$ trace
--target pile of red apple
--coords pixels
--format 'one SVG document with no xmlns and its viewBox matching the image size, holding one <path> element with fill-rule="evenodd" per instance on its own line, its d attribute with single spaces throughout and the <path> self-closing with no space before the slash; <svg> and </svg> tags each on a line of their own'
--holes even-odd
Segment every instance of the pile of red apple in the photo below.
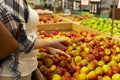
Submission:
<svg viewBox="0 0 120 80">
<path fill-rule="evenodd" d="M 43 30 L 42 30 L 38 33 L 40 34 L 42 38 L 46 39 L 61 38 L 68 40 L 68 43 L 62 43 L 67 46 L 68 46 L 68 49 L 66 50 L 60 49 L 66 52 L 66 54 L 69 54 L 69 58 L 64 55 L 60 55 L 61 60 L 58 59 L 54 56 L 48 51 L 44 49 L 39 49 L 38 58 L 38 67 L 41 72 L 44 76 L 46 80 L 120 80 L 120 41 L 112 39 L 112 38 L 101 35 L 100 35 L 93 33 L 92 34 L 85 31 L 76 32 L 70 31 L 72 32 L 61 32 L 57 30 L 50 32 L 46 32 Z"/>
<path fill-rule="evenodd" d="M 62 19 L 58 19 L 54 17 L 48 17 L 40 16 L 39 19 L 39 23 L 42 24 L 46 24 L 55 23 L 59 23 L 64 21 Z"/>
</svg>

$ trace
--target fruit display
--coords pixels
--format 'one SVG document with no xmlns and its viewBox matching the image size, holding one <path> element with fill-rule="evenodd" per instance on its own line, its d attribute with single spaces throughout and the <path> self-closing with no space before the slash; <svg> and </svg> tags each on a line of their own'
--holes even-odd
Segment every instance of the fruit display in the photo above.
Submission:
<svg viewBox="0 0 120 80">
<path fill-rule="evenodd" d="M 89 19 L 93 17 L 95 15 L 91 14 L 87 14 L 83 15 L 76 15 L 66 16 L 64 17 L 75 22 L 77 22 L 81 21 L 85 19 Z"/>
<path fill-rule="evenodd" d="M 87 26 L 91 28 L 93 28 L 97 30 L 105 33 L 110 34 L 112 25 L 112 21 L 109 17 L 108 19 L 106 18 L 102 18 L 92 17 L 94 18 L 82 20 L 80 23 L 82 25 Z M 113 34 L 119 36 L 120 34 L 120 29 L 119 31 L 120 27 L 120 20 L 115 20 L 114 23 Z"/>
<path fill-rule="evenodd" d="M 40 16 L 39 19 L 39 23 L 42 24 L 47 24 L 58 23 L 65 22 L 61 19 L 55 18 L 54 16 L 52 17 L 48 17 Z"/>
<path fill-rule="evenodd" d="M 53 55 L 48 51 L 45 49 L 40 48 L 39 50 L 38 57 L 38 67 L 41 72 L 45 78 L 45 80 L 120 80 L 120 41 L 118 40 L 113 39 L 109 37 L 94 33 L 89 33 L 85 31 L 76 32 L 72 31 L 68 32 L 61 32 L 58 30 L 47 32 L 43 30 L 39 31 L 39 36 L 40 34 L 41 38 L 48 39 L 54 39 L 56 38 L 65 39 L 69 42 L 65 43 L 62 43 L 63 45 L 68 46 L 68 49 L 64 50 L 65 49 L 60 49 L 66 52 L 69 56 L 67 57 L 64 55 L 60 55 L 60 60 Z"/>
</svg>

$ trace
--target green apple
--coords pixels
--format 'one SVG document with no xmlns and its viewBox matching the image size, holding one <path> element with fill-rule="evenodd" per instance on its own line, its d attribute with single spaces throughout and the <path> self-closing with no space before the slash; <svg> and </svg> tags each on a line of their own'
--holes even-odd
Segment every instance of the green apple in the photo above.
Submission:
<svg viewBox="0 0 120 80">
<path fill-rule="evenodd" d="M 105 49 L 105 53 L 106 55 L 110 55 L 111 53 L 110 49 Z"/>
<path fill-rule="evenodd" d="M 106 64 L 102 61 L 98 61 L 98 66 L 102 66 Z"/>
<path fill-rule="evenodd" d="M 75 50 L 76 46 L 77 48 L 77 44 L 73 43 L 72 46 Z"/>
<path fill-rule="evenodd" d="M 84 66 L 80 69 L 80 73 L 84 73 L 87 74 L 89 72 L 89 68 L 85 66 Z"/>
<path fill-rule="evenodd" d="M 54 71 L 56 69 L 56 65 L 52 65 L 50 68 L 51 71 Z"/>
<path fill-rule="evenodd" d="M 79 52 L 76 50 L 72 50 L 72 54 L 71 55 L 75 57 L 75 56 L 79 55 Z"/>
<path fill-rule="evenodd" d="M 120 74 L 117 73 L 112 76 L 112 80 L 120 80 Z"/>
<path fill-rule="evenodd" d="M 117 56 L 120 60 L 120 54 L 119 54 Z"/>
<path fill-rule="evenodd" d="M 120 63 L 118 63 L 119 68 L 120 67 Z"/>
<path fill-rule="evenodd" d="M 74 59 L 76 63 L 80 62 L 82 59 L 82 57 L 80 56 L 76 56 Z"/>
<path fill-rule="evenodd" d="M 73 50 L 73 46 L 69 46 L 68 49 L 68 50 L 72 51 Z"/>
<path fill-rule="evenodd" d="M 110 66 L 108 65 L 103 65 L 102 68 L 105 73 L 110 69 Z"/>
<path fill-rule="evenodd" d="M 78 52 L 81 52 L 82 50 L 80 46 L 77 46 L 76 49 Z"/>
<path fill-rule="evenodd" d="M 118 65 L 116 64 L 118 63 L 113 60 L 111 60 L 108 64 L 109 66 L 114 65 Z"/>
<path fill-rule="evenodd" d="M 117 53 L 120 53 L 120 48 L 118 47 L 115 48 L 115 49 Z"/>
<path fill-rule="evenodd" d="M 87 79 L 90 80 L 97 80 L 97 76 L 98 76 L 95 71 L 90 71 L 87 75 Z"/>
<path fill-rule="evenodd" d="M 79 73 L 81 74 L 77 74 L 76 77 L 77 80 L 87 80 L 87 75 L 84 73 Z"/>
<path fill-rule="evenodd" d="M 61 80 L 63 78 L 58 74 L 54 74 L 52 78 L 52 80 Z"/>
<path fill-rule="evenodd" d="M 119 60 L 118 56 L 113 56 L 112 59 L 113 60 L 116 62 L 119 62 Z"/>
<path fill-rule="evenodd" d="M 84 48 L 87 48 L 87 43 L 83 43 L 81 46 Z"/>
<path fill-rule="evenodd" d="M 95 68 L 94 64 L 88 63 L 87 67 L 88 67 L 89 70 L 94 70 Z"/>
<path fill-rule="evenodd" d="M 43 52 L 39 52 L 37 55 L 38 59 L 42 59 L 47 53 Z"/>
<path fill-rule="evenodd" d="M 85 53 L 89 53 L 90 51 L 90 49 L 86 47 L 87 48 L 84 48 Z"/>
<path fill-rule="evenodd" d="M 101 75 L 103 75 L 104 71 L 103 71 L 102 67 L 99 66 L 95 68 L 95 70 L 96 74 Z"/>
</svg>

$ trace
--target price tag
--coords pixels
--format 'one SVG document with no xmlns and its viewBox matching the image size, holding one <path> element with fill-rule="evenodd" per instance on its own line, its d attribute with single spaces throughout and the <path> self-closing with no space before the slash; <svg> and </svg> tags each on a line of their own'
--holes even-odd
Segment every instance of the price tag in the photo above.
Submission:
<svg viewBox="0 0 120 80">
<path fill-rule="evenodd" d="M 91 0 L 81 0 L 81 5 L 87 5 L 85 6 L 89 5 L 90 1 Z"/>
<path fill-rule="evenodd" d="M 89 0 L 95 2 L 100 2 L 102 0 Z"/>
<path fill-rule="evenodd" d="M 117 8 L 119 8 L 120 10 L 120 0 L 118 0 L 118 4 Z"/>
</svg>

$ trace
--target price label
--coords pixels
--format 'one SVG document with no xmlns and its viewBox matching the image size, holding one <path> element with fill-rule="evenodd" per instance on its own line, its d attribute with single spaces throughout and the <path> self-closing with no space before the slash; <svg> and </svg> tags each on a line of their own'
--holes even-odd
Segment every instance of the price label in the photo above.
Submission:
<svg viewBox="0 0 120 80">
<path fill-rule="evenodd" d="M 95 2 L 100 2 L 102 0 L 89 0 Z"/>
<path fill-rule="evenodd" d="M 118 0 L 118 6 L 117 6 L 120 10 L 120 0 Z"/>
<path fill-rule="evenodd" d="M 85 6 L 89 5 L 90 0 L 81 0 L 81 5 L 87 5 Z"/>
</svg>

